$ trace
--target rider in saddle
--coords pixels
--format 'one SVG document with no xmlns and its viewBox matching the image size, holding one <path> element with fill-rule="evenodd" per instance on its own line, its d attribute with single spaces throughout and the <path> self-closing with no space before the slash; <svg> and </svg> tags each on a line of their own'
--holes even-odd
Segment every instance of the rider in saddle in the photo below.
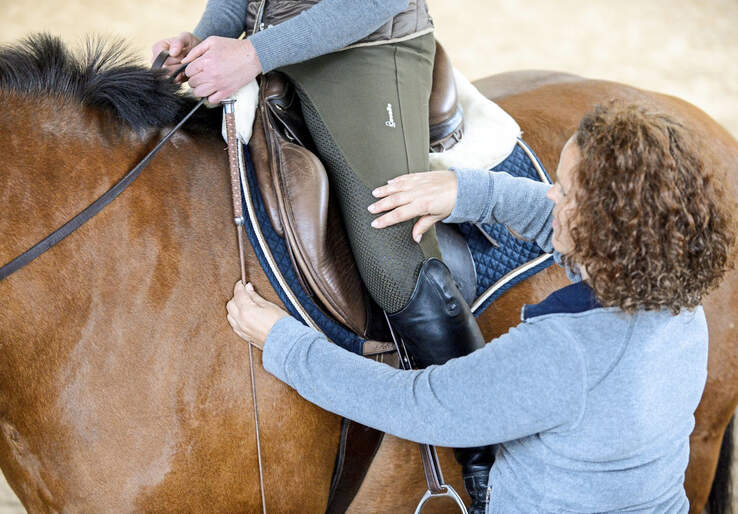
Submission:
<svg viewBox="0 0 738 514">
<path fill-rule="evenodd" d="M 431 89 L 435 46 L 432 21 L 423 0 L 235 0 L 210 0 L 195 31 L 160 41 L 153 48 L 154 58 L 164 49 L 172 55 L 165 64 L 172 70 L 181 63 L 189 63 L 185 73 L 195 94 L 216 103 L 226 98 L 260 74 L 276 69 L 287 75 L 297 88 L 304 116 L 339 201 L 347 231 L 360 274 L 372 298 L 388 315 L 394 329 L 402 336 L 417 367 L 424 367 L 467 354 L 484 346 L 482 335 L 466 303 L 443 262 L 434 228 L 414 234 L 412 219 L 381 230 L 371 227 L 376 216 L 367 209 L 375 200 L 372 191 L 396 176 L 428 170 L 429 126 L 428 104 Z M 493 458 L 491 446 L 456 449 L 455 455 L 462 467 L 465 485 L 473 501 L 470 512 L 483 512 L 488 477 Z M 245 31 L 247 39 L 235 39 Z"/>
</svg>

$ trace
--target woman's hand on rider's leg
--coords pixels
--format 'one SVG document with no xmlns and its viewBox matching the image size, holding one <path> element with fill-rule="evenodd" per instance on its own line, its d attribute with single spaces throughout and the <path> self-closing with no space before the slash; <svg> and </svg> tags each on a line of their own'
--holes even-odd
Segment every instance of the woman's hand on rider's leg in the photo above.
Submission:
<svg viewBox="0 0 738 514">
<path fill-rule="evenodd" d="M 419 242 L 423 233 L 436 223 L 451 214 L 456 202 L 458 184 L 456 174 L 451 171 L 429 171 L 431 172 L 412 173 L 399 176 L 388 181 L 386 185 L 377 188 L 371 193 L 380 200 L 368 206 L 368 210 L 373 213 L 390 211 L 371 222 L 374 228 L 382 228 L 418 217 L 420 218 L 414 225 L 412 234 L 415 241 Z"/>
<path fill-rule="evenodd" d="M 166 69 L 171 73 L 175 71 L 182 63 L 182 59 L 196 46 L 202 41 L 190 32 L 182 32 L 177 36 L 163 39 L 155 43 L 152 48 L 152 64 L 162 51 L 166 51 L 170 54 L 163 66 Z M 186 79 L 183 73 L 176 78 L 176 82 L 181 83 Z"/>
<path fill-rule="evenodd" d="M 233 297 L 227 304 L 227 319 L 233 329 L 241 338 L 262 348 L 271 329 L 278 320 L 289 315 L 284 309 L 266 300 L 256 293 L 251 283 L 244 286 L 240 280 L 235 284 Z"/>
</svg>

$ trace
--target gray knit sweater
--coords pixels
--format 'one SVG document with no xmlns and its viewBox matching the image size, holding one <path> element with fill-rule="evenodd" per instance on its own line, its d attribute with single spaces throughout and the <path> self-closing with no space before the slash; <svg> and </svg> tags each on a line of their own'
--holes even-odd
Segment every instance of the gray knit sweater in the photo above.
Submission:
<svg viewBox="0 0 738 514">
<path fill-rule="evenodd" d="M 497 443 L 496 460 L 489 478 L 490 513 L 615 512 L 687 513 L 689 508 L 683 484 L 689 453 L 689 436 L 694 426 L 694 412 L 700 400 L 707 374 L 707 325 L 702 307 L 675 316 L 666 311 L 641 311 L 631 316 L 615 308 L 600 308 L 588 284 L 579 281 L 554 293 L 541 303 L 524 307 L 520 324 L 473 354 L 419 371 L 401 371 L 345 351 L 289 316 L 278 321 L 268 335 L 263 354 L 264 367 L 307 399 L 328 410 L 406 439 L 444 446 L 461 447 Z M 461 169 L 457 204 L 447 221 L 469 220 L 502 223 L 551 252 L 551 202 L 545 198 L 546 185 L 501 173 Z"/>
<path fill-rule="evenodd" d="M 249 36 L 257 53 L 264 73 L 286 65 L 300 62 L 338 50 L 368 35 L 407 7 L 409 0 L 322 0 L 318 4 L 285 22 Z M 244 31 L 247 0 L 208 0 L 206 8 L 193 33 L 202 40 L 211 35 L 236 38 Z"/>
</svg>

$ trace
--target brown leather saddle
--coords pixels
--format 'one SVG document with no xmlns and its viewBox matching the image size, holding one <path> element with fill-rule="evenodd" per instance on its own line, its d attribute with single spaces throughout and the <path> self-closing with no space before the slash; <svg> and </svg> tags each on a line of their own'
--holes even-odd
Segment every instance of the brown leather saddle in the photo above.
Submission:
<svg viewBox="0 0 738 514">
<path fill-rule="evenodd" d="M 286 240 L 292 261 L 304 287 L 324 309 L 344 326 L 365 337 L 376 337 L 379 322 L 385 323 L 364 288 L 354 260 L 336 201 L 331 198 L 327 173 L 316 153 L 312 140 L 303 119 L 296 90 L 282 73 L 270 72 L 263 76 L 260 84 L 259 101 L 252 138 L 249 143 L 257 180 L 270 221 L 275 231 Z M 462 137 L 463 119 L 457 96 L 452 67 L 443 48 L 437 42 L 433 75 L 433 86 L 429 102 L 430 142 L 431 151 L 441 151 L 451 147 Z M 464 268 L 466 287 L 472 296 L 475 279 L 468 276 L 473 264 L 464 239 L 438 223 L 439 241 L 445 260 L 460 261 L 460 265 L 447 264 L 453 269 Z"/>
</svg>

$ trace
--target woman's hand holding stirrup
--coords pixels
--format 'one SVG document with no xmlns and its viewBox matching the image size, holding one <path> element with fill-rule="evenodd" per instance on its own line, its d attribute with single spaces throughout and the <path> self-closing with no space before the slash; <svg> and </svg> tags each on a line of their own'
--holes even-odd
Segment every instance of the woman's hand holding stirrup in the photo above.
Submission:
<svg viewBox="0 0 738 514">
<path fill-rule="evenodd" d="M 450 215 L 456 203 L 458 186 L 456 175 L 453 171 L 429 171 L 431 172 L 413 173 L 399 176 L 388 181 L 386 185 L 377 188 L 371 193 L 380 200 L 368 206 L 368 210 L 373 213 L 390 211 L 371 222 L 374 228 L 382 228 L 417 217 L 421 218 L 414 225 L 412 233 L 414 241 L 419 242 L 423 233 L 439 221 Z"/>
</svg>

